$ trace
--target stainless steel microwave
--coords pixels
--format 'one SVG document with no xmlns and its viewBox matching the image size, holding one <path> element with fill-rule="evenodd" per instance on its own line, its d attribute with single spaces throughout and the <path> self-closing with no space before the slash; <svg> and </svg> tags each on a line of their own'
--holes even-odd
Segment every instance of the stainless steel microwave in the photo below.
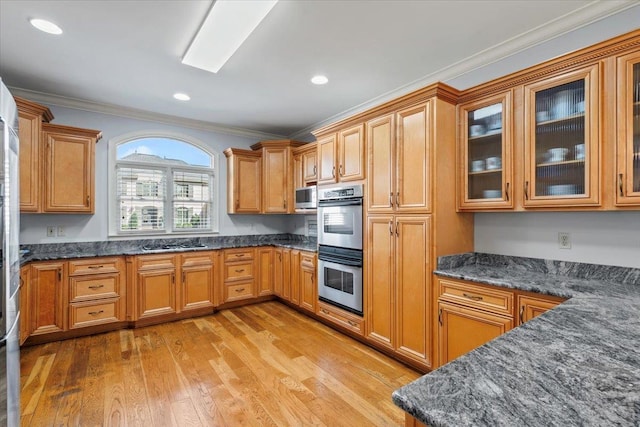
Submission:
<svg viewBox="0 0 640 427">
<path fill-rule="evenodd" d="M 302 187 L 295 189 L 295 209 L 317 209 L 316 189 L 316 185 L 313 186 Z"/>
</svg>

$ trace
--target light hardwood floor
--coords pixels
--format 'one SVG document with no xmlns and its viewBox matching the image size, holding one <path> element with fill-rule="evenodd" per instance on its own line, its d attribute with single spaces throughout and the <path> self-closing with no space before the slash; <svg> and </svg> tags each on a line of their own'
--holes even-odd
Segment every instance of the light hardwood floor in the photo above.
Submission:
<svg viewBox="0 0 640 427">
<path fill-rule="evenodd" d="M 268 302 L 219 312 L 209 316 L 132 330 L 125 330 L 24 348 L 21 353 L 22 398 L 22 426 L 72 425 L 77 426 L 256 426 L 260 425 L 289 426 L 323 425 L 330 426 L 386 426 L 404 424 L 404 413 L 392 403 L 390 396 L 393 390 L 419 377 L 419 373 L 277 302 Z"/>
</svg>

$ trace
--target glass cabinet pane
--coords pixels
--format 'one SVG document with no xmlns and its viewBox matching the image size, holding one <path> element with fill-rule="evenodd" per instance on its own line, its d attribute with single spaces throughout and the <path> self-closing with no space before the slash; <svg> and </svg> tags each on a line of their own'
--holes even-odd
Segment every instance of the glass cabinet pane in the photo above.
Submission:
<svg viewBox="0 0 640 427">
<path fill-rule="evenodd" d="M 636 193 L 640 192 L 640 63 L 636 63 L 633 67 L 633 116 L 632 120 L 633 124 L 633 152 L 632 171 L 631 171 L 633 183 L 633 192 Z"/>
<path fill-rule="evenodd" d="M 588 154 L 585 142 L 585 80 L 582 79 L 535 92 L 535 196 L 554 196 L 581 195 L 585 194 L 585 185 L 586 179 L 585 158 Z"/>
<path fill-rule="evenodd" d="M 468 183 L 467 181 L 467 199 L 501 199 L 503 192 L 502 186 L 503 180 L 503 131 L 502 127 L 503 119 L 503 103 L 497 103 L 479 109 L 468 111 L 467 116 L 467 157 L 468 161 L 467 170 Z"/>
</svg>

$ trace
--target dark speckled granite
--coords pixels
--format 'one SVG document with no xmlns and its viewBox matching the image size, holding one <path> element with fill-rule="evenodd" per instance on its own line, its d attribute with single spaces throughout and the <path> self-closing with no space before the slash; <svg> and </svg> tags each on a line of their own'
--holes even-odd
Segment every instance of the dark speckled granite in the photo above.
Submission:
<svg viewBox="0 0 640 427">
<path fill-rule="evenodd" d="M 272 234 L 266 235 L 220 236 L 192 238 L 172 238 L 133 240 L 124 240 L 46 244 L 21 245 L 21 249 L 28 252 L 23 255 L 22 262 L 102 256 L 127 255 L 134 255 L 171 252 L 180 252 L 247 247 L 268 246 L 278 246 L 314 252 L 317 251 L 317 242 L 315 238 L 290 234 Z"/>
<path fill-rule="evenodd" d="M 442 258 L 438 264 L 437 275 L 571 298 L 559 306 L 394 392 L 393 399 L 397 405 L 423 422 L 435 426 L 513 426 L 517 425 L 546 426 L 640 426 L 640 269 L 472 253 Z"/>
</svg>

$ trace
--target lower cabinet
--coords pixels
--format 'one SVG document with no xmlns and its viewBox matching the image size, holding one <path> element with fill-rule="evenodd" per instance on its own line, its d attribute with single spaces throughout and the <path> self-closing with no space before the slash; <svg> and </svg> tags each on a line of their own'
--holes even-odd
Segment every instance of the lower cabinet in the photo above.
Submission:
<svg viewBox="0 0 640 427">
<path fill-rule="evenodd" d="M 28 293 L 31 299 L 30 313 L 31 327 L 31 336 L 65 331 L 66 327 L 65 307 L 67 306 L 67 300 L 65 297 L 65 291 L 69 287 L 65 285 L 66 271 L 66 262 L 57 262 L 51 262 L 35 263 L 30 266 L 30 273 L 31 279 L 28 288 Z"/>
<path fill-rule="evenodd" d="M 242 249 L 229 249 L 223 251 L 224 262 L 223 271 L 222 302 L 225 303 L 254 298 L 257 296 L 256 290 L 255 263 L 255 248 L 244 248 Z"/>
<path fill-rule="evenodd" d="M 24 343 L 31 333 L 31 311 L 30 307 L 31 297 L 30 297 L 31 267 L 27 265 L 22 267 L 21 266 L 20 275 L 19 302 L 20 302 L 20 321 L 19 328 L 20 326 L 19 340 L 21 346 Z"/>
<path fill-rule="evenodd" d="M 300 296 L 299 303 L 300 307 L 310 312 L 315 313 L 317 308 L 318 300 L 317 269 L 317 256 L 315 253 L 307 252 L 300 252 L 300 257 L 299 268 L 299 278 L 297 282 L 299 285 L 299 292 Z"/>
<path fill-rule="evenodd" d="M 181 278 L 179 286 L 180 303 L 179 305 L 181 312 L 205 308 L 214 308 L 214 287 L 217 270 L 218 260 L 218 253 L 207 251 L 205 252 L 195 252 L 183 254 L 180 257 Z"/>
<path fill-rule="evenodd" d="M 257 290 L 257 296 L 265 296 L 272 295 L 274 291 L 273 287 L 274 285 L 274 275 L 273 271 L 274 259 L 274 249 L 270 247 L 257 248 L 258 269 Z"/>
<path fill-rule="evenodd" d="M 355 333 L 359 335 L 364 335 L 364 327 L 365 323 L 363 318 L 329 304 L 327 304 L 321 301 L 317 301 L 317 315 L 329 321 Z"/>
<path fill-rule="evenodd" d="M 518 315 L 516 320 L 518 325 L 522 324 L 547 311 L 553 308 L 563 301 L 564 299 L 557 297 L 551 297 L 547 296 L 543 297 L 527 295 L 518 295 L 517 299 Z"/>
<path fill-rule="evenodd" d="M 136 281 L 135 285 L 136 299 L 134 320 L 138 320 L 161 315 L 169 315 L 177 313 L 176 292 L 176 255 L 144 255 L 136 257 Z"/>
</svg>

